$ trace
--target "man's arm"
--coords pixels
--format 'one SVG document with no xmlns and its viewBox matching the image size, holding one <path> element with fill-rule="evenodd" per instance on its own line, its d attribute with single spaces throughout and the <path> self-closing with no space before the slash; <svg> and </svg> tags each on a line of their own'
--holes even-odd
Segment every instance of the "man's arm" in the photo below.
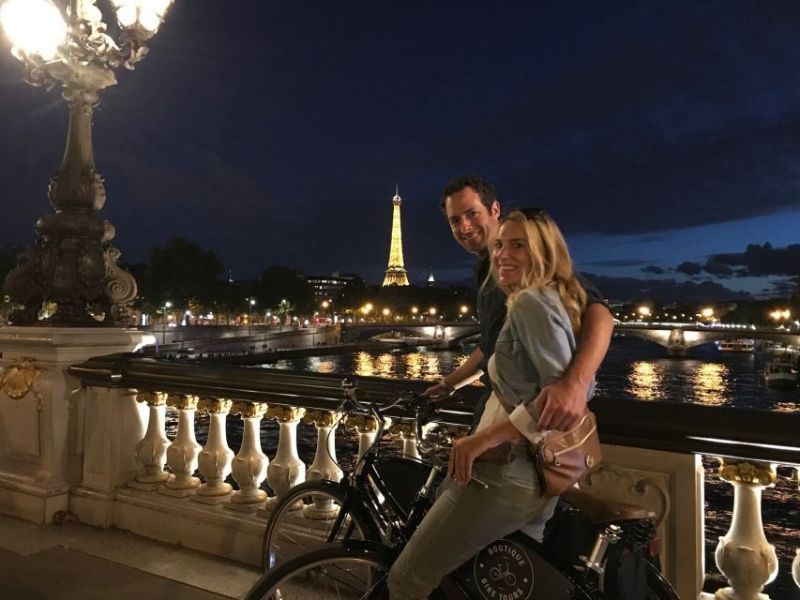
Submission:
<svg viewBox="0 0 800 600">
<path fill-rule="evenodd" d="M 444 377 L 437 383 L 426 389 L 423 395 L 433 398 L 441 396 L 449 396 L 453 388 L 459 383 L 473 375 L 477 372 L 484 356 L 480 348 L 476 348 L 462 365 Z"/>
<path fill-rule="evenodd" d="M 540 429 L 553 429 L 565 431 L 575 427 L 584 413 L 589 387 L 607 352 L 610 342 L 614 324 L 610 311 L 603 303 L 593 303 L 587 307 L 583 316 L 582 324 L 575 355 L 562 379 L 543 388 L 535 401 L 537 407 L 541 412 L 538 422 Z"/>
</svg>

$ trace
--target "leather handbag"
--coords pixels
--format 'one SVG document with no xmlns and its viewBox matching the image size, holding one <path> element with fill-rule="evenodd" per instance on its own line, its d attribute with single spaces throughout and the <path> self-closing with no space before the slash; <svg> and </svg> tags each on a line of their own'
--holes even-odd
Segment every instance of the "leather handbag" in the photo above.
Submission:
<svg viewBox="0 0 800 600">
<path fill-rule="evenodd" d="M 602 453 L 594 413 L 587 411 L 575 429 L 564 432 L 555 430 L 547 432 L 542 440 L 536 446 L 531 448 L 534 452 L 535 464 L 544 488 L 544 493 L 549 496 L 561 495 L 602 462 Z"/>
</svg>

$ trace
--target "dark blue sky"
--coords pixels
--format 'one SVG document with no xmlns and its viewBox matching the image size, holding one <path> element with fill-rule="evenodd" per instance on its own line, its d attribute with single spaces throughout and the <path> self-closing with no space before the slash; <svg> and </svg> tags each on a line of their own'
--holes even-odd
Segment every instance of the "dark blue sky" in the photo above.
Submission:
<svg viewBox="0 0 800 600">
<path fill-rule="evenodd" d="M 451 176 L 477 172 L 494 182 L 505 205 L 544 205 L 559 220 L 582 270 L 601 276 L 664 280 L 689 285 L 773 293 L 800 273 L 800 242 L 800 5 L 795 2 L 489 2 L 177 0 L 145 61 L 104 94 L 95 119 L 95 159 L 108 187 L 105 215 L 117 226 L 117 243 L 127 261 L 142 261 L 151 247 L 179 234 L 215 251 L 236 277 L 252 277 L 268 264 L 293 265 L 307 272 L 356 271 L 377 282 L 387 262 L 394 185 L 399 181 L 402 198 L 406 263 L 414 278 L 422 278 L 432 266 L 439 279 L 464 279 L 471 260 L 453 241 L 438 210 L 438 191 Z M 58 93 L 27 87 L 3 39 L 0 63 L 0 194 L 5 208 L 0 241 L 30 243 L 34 219 L 46 210 L 45 182 L 60 160 L 67 116 Z M 771 242 L 756 268 L 746 247 Z"/>
</svg>

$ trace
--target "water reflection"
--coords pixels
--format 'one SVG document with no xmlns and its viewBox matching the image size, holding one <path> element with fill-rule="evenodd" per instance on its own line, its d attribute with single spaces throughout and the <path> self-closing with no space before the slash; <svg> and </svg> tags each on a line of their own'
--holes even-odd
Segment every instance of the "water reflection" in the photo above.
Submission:
<svg viewBox="0 0 800 600">
<path fill-rule="evenodd" d="M 663 368 L 655 362 L 647 361 L 636 361 L 631 366 L 631 371 L 629 377 L 629 381 L 628 392 L 636 398 L 644 400 L 654 400 L 659 398 L 663 393 Z"/>
<path fill-rule="evenodd" d="M 420 380 L 437 380 L 451 370 L 450 365 L 443 366 L 439 355 L 432 353 L 412 352 L 399 354 L 384 353 L 374 356 L 366 352 L 359 352 L 354 359 L 354 371 L 357 375 L 415 379 Z"/>
<path fill-rule="evenodd" d="M 315 357 L 309 357 L 309 370 L 318 373 L 332 373 L 336 371 L 337 367 L 336 363 L 329 358 Z"/>
<path fill-rule="evenodd" d="M 719 363 L 701 363 L 698 368 L 694 371 L 692 379 L 692 385 L 694 393 L 694 399 L 696 403 L 712 406 L 719 406 L 727 403 L 726 393 L 727 389 L 727 383 L 730 371 L 729 366 Z"/>
</svg>

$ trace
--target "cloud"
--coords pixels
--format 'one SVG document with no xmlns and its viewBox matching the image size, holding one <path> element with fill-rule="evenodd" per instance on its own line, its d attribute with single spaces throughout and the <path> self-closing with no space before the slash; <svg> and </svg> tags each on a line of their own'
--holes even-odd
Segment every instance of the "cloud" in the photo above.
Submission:
<svg viewBox="0 0 800 600">
<path fill-rule="evenodd" d="M 748 293 L 730 289 L 716 282 L 708 280 L 697 282 L 692 281 L 678 282 L 674 280 L 607 277 L 590 274 L 584 276 L 599 288 L 604 297 L 626 301 L 649 300 L 661 302 L 682 302 L 691 303 L 714 302 L 734 300 L 751 300 L 752 296 Z"/>
<path fill-rule="evenodd" d="M 641 271 L 645 273 L 660 275 L 665 273 L 666 271 L 664 268 L 653 265 L 649 265 L 642 268 Z"/>
<path fill-rule="evenodd" d="M 610 259 L 608 260 L 604 260 L 585 262 L 581 264 L 586 265 L 608 267 L 624 267 L 637 266 L 647 264 L 648 260 L 634 259 Z"/>
<path fill-rule="evenodd" d="M 712 261 L 708 261 L 703 267 L 703 271 L 720 278 L 727 278 L 733 276 L 736 271 L 731 267 L 722 263 Z"/>
<path fill-rule="evenodd" d="M 690 276 L 694 276 L 700 274 L 703 268 L 701 264 L 699 263 L 688 261 L 684 261 L 676 267 L 676 271 Z"/>
<path fill-rule="evenodd" d="M 743 271 L 748 276 L 800 276 L 800 244 L 795 244 L 782 248 L 775 248 L 768 242 L 762 245 L 756 244 L 749 244 L 744 253 L 736 253 L 718 254 L 710 257 L 706 267 L 710 264 L 726 265 L 732 267 L 744 267 L 736 272 L 739 277 Z"/>
</svg>

